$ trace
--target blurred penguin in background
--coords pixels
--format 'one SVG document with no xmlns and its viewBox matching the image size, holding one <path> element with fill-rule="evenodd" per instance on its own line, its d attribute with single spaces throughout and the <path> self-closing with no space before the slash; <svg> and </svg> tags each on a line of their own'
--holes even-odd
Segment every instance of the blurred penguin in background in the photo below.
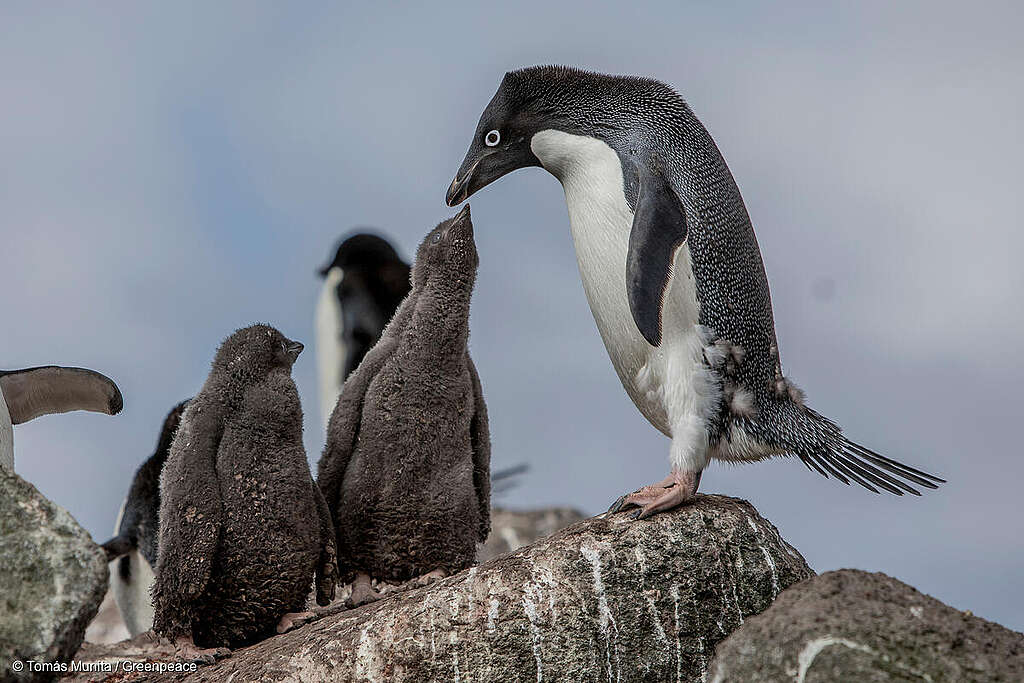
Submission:
<svg viewBox="0 0 1024 683">
<path fill-rule="evenodd" d="M 150 593 L 155 576 L 159 535 L 160 475 L 188 400 L 184 400 L 173 407 L 164 420 L 155 451 L 136 471 L 116 523 L 115 536 L 102 545 L 109 561 L 118 561 L 110 574 L 110 586 L 127 630 L 134 637 L 150 629 L 153 621 L 153 610 Z"/>
<path fill-rule="evenodd" d="M 336 250 L 332 261 L 318 271 L 324 281 L 317 305 L 315 323 L 322 423 L 326 428 L 344 382 L 379 339 L 383 330 L 410 289 L 410 269 L 387 240 L 372 234 L 359 232 L 343 240 Z"/>
</svg>

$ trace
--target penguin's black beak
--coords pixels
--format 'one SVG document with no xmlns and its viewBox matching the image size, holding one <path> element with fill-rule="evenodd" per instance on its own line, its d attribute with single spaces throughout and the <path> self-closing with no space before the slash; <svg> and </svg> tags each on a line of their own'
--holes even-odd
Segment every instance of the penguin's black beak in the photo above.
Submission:
<svg viewBox="0 0 1024 683">
<path fill-rule="evenodd" d="M 288 341 L 286 348 L 287 354 L 293 364 L 305 347 L 301 342 L 295 341 Z"/>
<path fill-rule="evenodd" d="M 472 194 L 512 171 L 531 166 L 541 166 L 540 162 L 530 148 L 528 141 L 524 139 L 515 143 L 504 146 L 489 148 L 474 144 L 469 150 L 446 195 L 446 203 L 450 206 L 455 206 L 467 200 Z"/>
</svg>

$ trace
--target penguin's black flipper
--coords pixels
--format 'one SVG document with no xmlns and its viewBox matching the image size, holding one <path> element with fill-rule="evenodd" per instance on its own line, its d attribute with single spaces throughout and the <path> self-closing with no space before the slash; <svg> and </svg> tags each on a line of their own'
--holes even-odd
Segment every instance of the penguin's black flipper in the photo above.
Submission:
<svg viewBox="0 0 1024 683">
<path fill-rule="evenodd" d="M 116 384 L 109 378 L 97 372 L 83 368 L 50 366 L 44 366 L 0 373 L 0 386 L 9 408 L 12 424 L 20 424 L 46 414 L 85 410 L 113 415 L 119 413 L 123 406 L 122 395 Z"/>
<path fill-rule="evenodd" d="M 154 609 L 154 629 L 162 634 L 190 634 L 196 602 L 207 585 L 224 520 L 223 505 L 215 463 L 222 435 L 221 418 L 208 408 L 201 412 L 194 400 L 186 408 L 168 459 L 161 474 L 159 544 L 156 578 L 152 591 Z"/>
<path fill-rule="evenodd" d="M 127 534 L 120 534 L 101 545 L 106 554 L 106 557 L 108 562 L 128 554 L 136 547 L 135 541 Z"/>
<path fill-rule="evenodd" d="M 318 605 L 327 606 L 334 600 L 336 592 L 336 585 L 338 581 L 338 562 L 336 546 L 336 537 L 329 509 L 319 487 L 316 482 L 310 479 L 319 521 L 320 541 L 320 552 L 315 574 L 316 598 Z"/>
<path fill-rule="evenodd" d="M 682 202 L 659 171 L 642 162 L 636 162 L 639 185 L 627 256 L 626 278 L 628 299 L 633 318 L 640 332 L 652 346 L 659 347 L 662 337 L 662 308 L 664 296 L 671 277 L 676 251 L 686 238 L 687 226 L 685 211 Z"/>
<path fill-rule="evenodd" d="M 466 355 L 474 393 L 475 411 L 471 421 L 472 454 L 474 486 L 477 492 L 479 515 L 478 538 L 481 543 L 485 542 L 490 532 L 491 485 L 490 468 L 491 447 L 488 414 L 478 373 L 472 360 Z"/>
</svg>

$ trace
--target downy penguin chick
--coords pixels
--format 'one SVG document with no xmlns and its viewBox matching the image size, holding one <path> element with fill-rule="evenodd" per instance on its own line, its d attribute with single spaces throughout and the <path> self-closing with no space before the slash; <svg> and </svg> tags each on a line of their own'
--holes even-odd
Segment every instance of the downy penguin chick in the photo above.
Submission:
<svg viewBox="0 0 1024 683">
<path fill-rule="evenodd" d="M 102 545 L 109 561 L 118 560 L 110 574 L 110 586 L 123 620 L 132 638 L 152 628 L 153 614 L 151 591 L 155 575 L 159 535 L 160 475 L 188 400 L 173 406 L 163 422 L 155 452 L 140 465 L 134 475 L 127 495 L 122 505 L 114 530 L 115 536 Z"/>
<path fill-rule="evenodd" d="M 13 426 L 29 421 L 43 415 L 80 410 L 99 412 L 114 416 L 121 411 L 123 404 L 121 392 L 111 379 L 95 371 L 74 367 L 44 366 L 24 369 L 5 371 L 0 370 L 0 466 L 14 472 Z"/>
<path fill-rule="evenodd" d="M 344 381 L 378 340 L 384 328 L 409 290 L 409 265 L 400 258 L 392 245 L 383 238 L 367 233 L 356 233 L 346 239 L 338 246 L 330 263 L 318 271 L 324 280 L 316 309 L 315 321 L 320 405 L 324 427 L 328 423 Z"/>
<path fill-rule="evenodd" d="M 337 534 L 340 575 L 344 581 L 354 580 L 351 602 L 358 605 L 378 597 L 370 587 L 371 578 L 391 582 L 426 582 L 473 565 L 477 543 L 485 541 L 490 525 L 490 445 L 488 420 L 479 377 L 467 350 L 470 301 L 479 263 L 468 206 L 453 218 L 443 222 L 428 234 L 419 247 L 412 271 L 412 289 L 377 343 L 346 383 L 330 420 L 327 443 L 318 467 L 318 482 L 330 507 Z"/>
<path fill-rule="evenodd" d="M 481 116 L 468 151 L 445 197 L 452 207 L 495 180 L 521 167 L 542 166 L 563 184 L 582 283 L 596 323 L 619 379 L 633 402 L 652 425 L 671 438 L 669 475 L 662 481 L 618 499 L 611 510 L 638 505 L 640 518 L 691 500 L 709 460 L 754 461 L 777 455 L 794 455 L 824 475 L 897 494 L 919 494 L 909 483 L 933 489 L 944 480 L 880 455 L 846 438 L 837 424 L 805 405 L 802 392 L 784 375 L 777 344 L 768 283 L 754 231 L 736 183 L 712 138 L 682 98 L 670 87 L 653 79 L 604 75 L 567 67 L 543 66 L 508 72 Z"/>
<path fill-rule="evenodd" d="M 302 442 L 302 409 L 290 369 L 303 347 L 269 326 L 260 324 L 237 330 L 220 345 L 205 384 L 185 410 L 161 476 L 159 549 L 154 591 L 154 631 L 173 640 L 184 657 L 208 659 L 214 652 L 195 648 L 237 647 L 273 634 L 278 623 L 289 623 L 295 613 L 302 611 L 315 572 L 318 604 L 327 605 L 333 597 L 337 572 L 333 531 L 326 505 L 311 476 Z"/>
</svg>

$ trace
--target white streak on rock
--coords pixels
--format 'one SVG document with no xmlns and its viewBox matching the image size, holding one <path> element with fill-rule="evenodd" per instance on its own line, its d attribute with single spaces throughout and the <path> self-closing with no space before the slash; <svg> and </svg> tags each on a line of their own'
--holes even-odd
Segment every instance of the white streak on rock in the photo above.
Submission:
<svg viewBox="0 0 1024 683">
<path fill-rule="evenodd" d="M 804 683 L 807 674 L 816 657 L 826 648 L 830 646 L 839 645 L 875 656 L 898 667 L 930 682 L 934 680 L 929 675 L 893 661 L 886 655 L 881 655 L 868 646 L 847 639 L 834 637 L 830 635 L 812 640 L 805 644 L 798 657 L 799 668 L 794 679 L 794 683 Z"/>
<path fill-rule="evenodd" d="M 616 623 L 608 605 L 607 596 L 601 573 L 601 566 L 599 554 L 596 549 L 586 546 L 581 546 L 580 551 L 584 557 L 592 566 L 595 596 L 597 596 L 599 617 L 599 627 L 606 640 L 606 664 L 610 681 L 612 677 L 612 670 L 611 656 L 614 651 L 616 673 L 615 680 L 621 680 L 621 669 L 619 664 L 618 645 L 618 632 Z"/>
<path fill-rule="evenodd" d="M 535 588 L 532 584 L 527 586 L 527 592 L 523 597 L 522 601 L 525 613 L 530 625 L 532 640 L 532 647 L 537 669 L 537 683 L 543 682 L 542 648 L 542 637 L 539 629 L 537 625 L 537 616 L 536 604 L 533 599 L 533 596 L 529 595 L 530 589 Z"/>
<path fill-rule="evenodd" d="M 673 584 L 669 590 L 674 602 L 674 614 L 676 642 L 676 663 L 677 683 L 681 680 L 681 658 L 682 654 L 681 641 L 681 629 L 679 617 L 679 602 L 680 594 L 678 584 Z"/>
<path fill-rule="evenodd" d="M 760 543 L 757 544 L 765 558 L 771 572 L 773 591 L 773 599 L 780 592 L 780 588 L 776 563 L 767 549 Z M 763 537 L 763 532 L 754 522 L 749 515 L 745 517 L 749 525 L 757 537 Z"/>
<path fill-rule="evenodd" d="M 647 590 L 645 578 L 647 570 L 645 558 L 639 547 L 634 547 L 634 552 L 639 568 L 639 575 L 641 579 L 641 587 L 650 610 L 654 626 L 658 637 L 663 643 L 668 644 L 667 636 L 661 624 L 661 615 L 653 598 Z"/>
<path fill-rule="evenodd" d="M 496 599 L 492 598 L 489 603 L 487 615 L 487 629 L 489 632 L 493 632 L 495 628 L 497 619 L 499 612 L 499 608 L 500 602 Z"/>
</svg>

